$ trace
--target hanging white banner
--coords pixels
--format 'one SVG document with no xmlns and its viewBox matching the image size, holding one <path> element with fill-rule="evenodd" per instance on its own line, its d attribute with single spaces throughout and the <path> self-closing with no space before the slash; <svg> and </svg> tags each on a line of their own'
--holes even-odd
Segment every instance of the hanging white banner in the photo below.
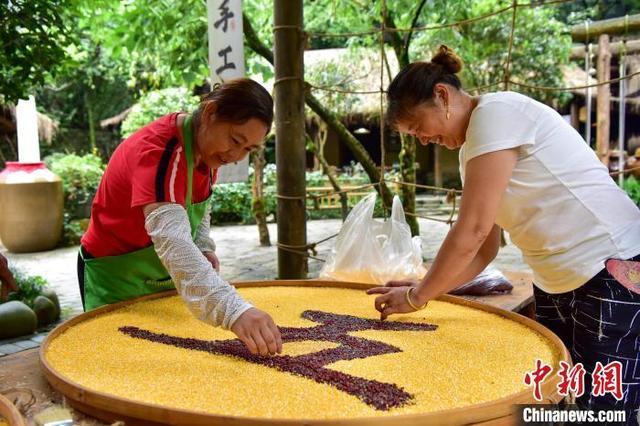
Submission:
<svg viewBox="0 0 640 426">
<path fill-rule="evenodd" d="M 235 78 L 245 76 L 243 32 L 242 11 L 242 0 L 207 0 L 209 52 L 209 64 L 212 84 L 219 83 Z M 218 183 L 243 182 L 248 179 L 248 157 L 242 161 L 234 164 L 221 167 L 218 173 Z"/>
</svg>

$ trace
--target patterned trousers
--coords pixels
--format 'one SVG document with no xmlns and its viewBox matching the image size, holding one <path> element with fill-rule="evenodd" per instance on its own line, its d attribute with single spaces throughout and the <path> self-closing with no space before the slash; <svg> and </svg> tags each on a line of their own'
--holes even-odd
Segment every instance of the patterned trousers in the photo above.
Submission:
<svg viewBox="0 0 640 426">
<path fill-rule="evenodd" d="M 604 269 L 581 287 L 573 291 L 560 294 L 549 294 L 534 286 L 537 320 L 556 334 L 570 351 L 574 365 L 581 362 L 586 371 L 584 383 L 584 394 L 575 401 L 579 408 L 596 410 L 601 409 L 626 410 L 627 414 L 627 425 L 638 425 L 640 413 L 640 294 L 627 289 L 617 281 Z M 604 366 L 614 361 L 619 361 L 622 365 L 622 399 L 618 400 L 610 393 L 600 396 L 592 396 L 592 374 L 598 361 Z M 640 260 L 639 255 L 631 260 Z"/>
</svg>

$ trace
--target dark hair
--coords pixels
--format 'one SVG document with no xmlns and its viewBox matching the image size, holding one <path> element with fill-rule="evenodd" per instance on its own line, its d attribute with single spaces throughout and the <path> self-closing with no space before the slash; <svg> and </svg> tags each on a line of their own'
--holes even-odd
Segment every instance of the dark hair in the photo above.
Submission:
<svg viewBox="0 0 640 426">
<path fill-rule="evenodd" d="M 461 59 L 447 46 L 441 45 L 430 62 L 415 62 L 402 69 L 395 77 L 387 89 L 387 98 L 388 104 L 387 119 L 394 127 L 402 119 L 409 117 L 413 108 L 422 103 L 432 100 L 434 95 L 434 86 L 439 83 L 446 83 L 457 89 L 461 89 L 461 83 L 456 74 L 461 70 L 463 65 Z"/>
<path fill-rule="evenodd" d="M 273 121 L 273 99 L 267 90 L 256 82 L 248 78 L 237 78 L 213 86 L 212 90 L 203 97 L 198 107 L 194 112 L 194 126 L 198 129 L 203 113 L 215 103 L 216 108 L 215 115 L 216 119 L 237 124 L 241 124 L 253 118 L 260 120 L 270 129 Z"/>
</svg>

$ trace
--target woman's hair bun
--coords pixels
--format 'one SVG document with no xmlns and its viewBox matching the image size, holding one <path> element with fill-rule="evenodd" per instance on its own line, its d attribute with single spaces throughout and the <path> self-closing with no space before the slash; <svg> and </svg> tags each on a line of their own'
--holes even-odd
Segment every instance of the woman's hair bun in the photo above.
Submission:
<svg viewBox="0 0 640 426">
<path fill-rule="evenodd" d="M 463 65 L 462 61 L 454 51 L 445 45 L 441 45 L 438 49 L 437 53 L 432 57 L 431 62 L 435 64 L 441 65 L 447 73 L 456 74 L 461 71 Z"/>
</svg>

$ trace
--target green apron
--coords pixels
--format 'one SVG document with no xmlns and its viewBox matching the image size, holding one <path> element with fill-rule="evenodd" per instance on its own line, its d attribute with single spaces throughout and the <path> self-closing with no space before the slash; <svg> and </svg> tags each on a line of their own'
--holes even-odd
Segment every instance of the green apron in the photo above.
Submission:
<svg viewBox="0 0 640 426">
<path fill-rule="evenodd" d="M 83 258 L 85 263 L 84 276 L 84 294 L 86 311 L 92 310 L 101 306 L 135 298 L 141 296 L 175 288 L 173 281 L 157 255 L 153 245 L 127 254 L 94 258 Z M 187 116 L 183 124 L 183 136 L 187 166 L 187 186 L 186 207 L 191 229 L 192 238 L 195 240 L 197 229 L 202 220 L 211 197 L 199 203 L 192 204 L 192 179 L 193 169 L 191 116 Z"/>
</svg>

